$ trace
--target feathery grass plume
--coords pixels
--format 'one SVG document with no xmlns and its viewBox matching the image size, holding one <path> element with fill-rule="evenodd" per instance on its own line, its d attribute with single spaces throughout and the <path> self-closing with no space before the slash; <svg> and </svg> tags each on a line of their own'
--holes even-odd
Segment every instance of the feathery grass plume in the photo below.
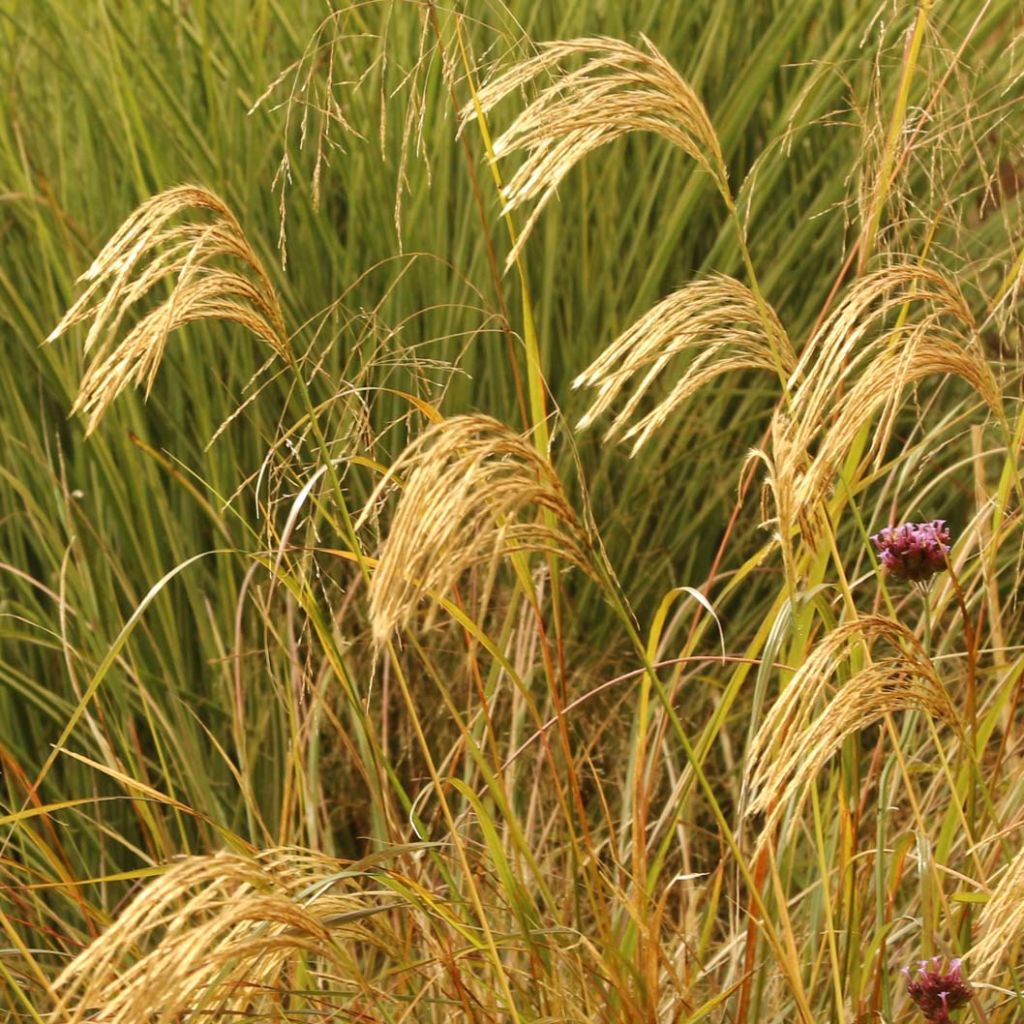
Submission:
<svg viewBox="0 0 1024 1024">
<path fill-rule="evenodd" d="M 792 400 L 794 409 L 802 419 L 811 423 L 822 421 L 831 409 L 838 389 L 846 385 L 881 351 L 900 348 L 903 337 L 922 329 L 966 343 L 976 326 L 967 301 L 957 284 L 936 268 L 919 263 L 897 263 L 872 272 L 857 279 L 833 311 L 808 340 L 804 347 L 792 379 Z M 901 315 L 908 321 L 895 327 L 886 327 L 893 318 Z M 911 308 L 918 314 L 911 319 Z"/>
<path fill-rule="evenodd" d="M 773 431 L 777 444 L 773 459 L 796 459 L 804 466 L 779 469 L 779 475 L 789 477 L 795 490 L 788 500 L 792 514 L 789 523 L 810 521 L 809 509 L 824 500 L 846 455 L 864 424 L 879 416 L 867 455 L 878 464 L 884 456 L 906 387 L 930 376 L 955 375 L 966 381 L 993 412 L 1002 415 L 1001 390 L 977 343 L 975 322 L 959 286 L 937 270 L 919 265 L 896 265 L 862 277 L 807 344 L 791 377 L 791 408 L 776 413 Z"/>
<path fill-rule="evenodd" d="M 932 376 L 955 375 L 966 381 L 993 412 L 1001 412 L 1000 389 L 987 362 L 980 353 L 966 350 L 948 338 L 932 336 L 926 328 L 919 326 L 903 342 L 902 348 L 880 350 L 854 386 L 839 399 L 832 421 L 822 433 L 814 459 L 800 481 L 797 501 L 803 507 L 819 502 L 825 497 L 852 443 L 864 424 L 878 416 L 868 454 L 877 464 L 883 457 L 900 405 L 900 399 L 906 386 Z M 813 437 L 821 430 L 822 421 L 794 419 L 789 421 L 797 431 L 792 443 L 807 451 Z"/>
<path fill-rule="evenodd" d="M 358 871 L 339 872 L 346 865 L 325 856 L 291 848 L 265 850 L 251 857 L 228 852 L 184 858 L 141 889 L 114 922 L 61 972 L 54 985 L 61 998 L 54 1019 L 71 1024 L 86 1020 L 115 1024 L 176 1021 L 184 1014 L 263 1015 L 276 1020 L 282 999 L 292 990 L 306 988 L 315 969 L 331 969 L 341 978 L 356 978 L 353 949 L 378 943 L 364 926 L 368 918 L 396 904 L 394 897 L 383 901 L 379 884 L 364 893 L 355 889 L 352 878 Z"/>
<path fill-rule="evenodd" d="M 867 616 L 834 628 L 810 653 L 769 712 L 753 740 L 748 753 L 748 773 L 751 799 L 746 814 L 766 814 L 760 843 L 766 842 L 794 796 L 803 799 L 807 786 L 848 736 L 867 727 L 892 711 L 918 709 L 962 732 L 960 720 L 920 641 L 906 626 L 882 616 Z M 896 652 L 872 661 L 831 692 L 830 682 L 850 658 L 871 649 L 882 642 Z"/>
<path fill-rule="evenodd" d="M 46 340 L 54 341 L 80 322 L 91 321 L 85 344 L 85 354 L 92 354 L 71 412 L 87 414 L 87 433 L 91 433 L 116 397 L 130 385 L 144 385 L 148 396 L 171 331 L 197 320 L 219 319 L 237 323 L 266 342 L 278 356 L 288 358 L 287 336 L 277 293 L 236 218 L 222 200 L 201 185 L 181 185 L 156 195 L 136 209 L 109 241 L 80 280 L 89 284 Z M 162 282 L 170 286 L 170 296 L 143 314 L 122 337 L 124 319 Z M 199 222 L 174 223 L 179 216 L 194 211 L 207 216 Z M 232 260 L 241 269 L 228 269 L 221 263 Z"/>
<path fill-rule="evenodd" d="M 1015 856 L 978 917 L 977 930 L 980 938 L 970 951 L 969 957 L 973 975 L 994 977 L 1001 965 L 1005 964 L 1008 957 L 1019 956 L 1021 937 L 1024 933 L 1024 850 Z"/>
<path fill-rule="evenodd" d="M 519 435 L 497 420 L 481 415 L 455 416 L 432 425 L 406 448 L 377 487 L 358 525 L 362 525 L 383 494 L 401 482 L 401 495 L 368 592 L 374 639 L 381 645 L 396 631 L 409 623 L 423 595 L 447 596 L 466 570 L 504 555 L 525 550 L 550 550 L 585 569 L 588 565 L 586 536 L 550 463 Z"/>
<path fill-rule="evenodd" d="M 702 101 L 648 38 L 642 37 L 644 50 L 612 37 L 592 37 L 544 43 L 539 54 L 513 66 L 483 87 L 459 115 L 462 127 L 480 114 L 487 114 L 505 97 L 548 72 L 559 70 L 558 74 L 493 143 L 497 159 L 519 152 L 526 156 L 504 187 L 505 210 L 512 210 L 532 200 L 537 200 L 506 263 L 509 267 L 515 261 L 540 214 L 570 170 L 589 153 L 608 142 L 634 131 L 652 131 L 682 149 L 710 175 L 721 193 L 727 194 L 727 173 L 719 141 Z M 563 62 L 581 57 L 586 61 L 574 72 L 558 68 Z"/>
<path fill-rule="evenodd" d="M 572 384 L 596 388 L 597 397 L 578 425 L 584 430 L 614 402 L 630 378 L 643 374 L 634 392 L 605 433 L 609 439 L 621 433 L 624 440 L 633 440 L 633 455 L 684 400 L 719 375 L 737 369 L 757 368 L 775 371 L 780 363 L 785 374 L 792 373 L 797 363 L 790 340 L 778 317 L 741 282 L 721 274 L 708 279 L 689 283 L 657 304 L 617 338 Z M 696 349 L 700 349 L 666 396 L 650 412 L 625 429 L 643 399 L 674 356 Z M 771 336 L 765 336 L 766 313 Z"/>
</svg>

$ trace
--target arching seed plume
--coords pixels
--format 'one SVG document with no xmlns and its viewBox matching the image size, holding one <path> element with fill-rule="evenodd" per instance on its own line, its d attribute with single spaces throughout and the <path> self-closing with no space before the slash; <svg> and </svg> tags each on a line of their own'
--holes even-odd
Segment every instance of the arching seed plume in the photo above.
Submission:
<svg viewBox="0 0 1024 1024">
<path fill-rule="evenodd" d="M 977 342 L 974 322 L 962 293 L 954 283 L 932 268 L 900 265 L 879 270 L 859 280 L 816 334 L 807 343 L 791 378 L 790 408 L 776 413 L 773 423 L 773 450 L 766 458 L 775 465 L 774 477 L 786 480 L 791 492 L 778 502 L 780 534 L 799 526 L 809 544 L 815 540 L 809 526 L 829 494 L 840 469 L 863 426 L 878 417 L 866 452 L 878 465 L 884 454 L 907 388 L 928 377 L 948 375 L 961 377 L 993 412 L 1001 416 L 1001 390 Z"/>
<path fill-rule="evenodd" d="M 377 488 L 359 524 L 365 520 L 385 492 L 400 484 L 401 494 L 370 585 L 370 610 L 375 640 L 381 645 L 397 630 L 408 625 L 424 596 L 447 597 L 466 570 L 499 557 L 526 550 L 550 550 L 577 566 L 588 567 L 588 541 L 551 465 L 524 438 L 491 417 L 466 415 L 449 418 L 431 426 L 406 448 Z"/>
<path fill-rule="evenodd" d="M 629 381 L 639 378 L 631 395 L 614 418 L 605 435 L 610 438 L 620 435 L 633 443 L 633 455 L 662 426 L 673 410 L 709 381 L 732 370 L 756 368 L 775 371 L 779 365 L 787 375 L 795 370 L 796 360 L 790 340 L 774 311 L 758 300 L 747 286 L 725 275 L 686 284 L 652 308 L 622 334 L 574 381 L 574 387 L 587 386 L 596 389 L 597 397 L 580 422 L 580 430 L 588 426 L 609 408 Z M 652 409 L 630 425 L 642 400 L 677 355 L 696 352 L 669 392 Z M 765 316 L 770 330 L 766 337 Z"/>
<path fill-rule="evenodd" d="M 749 802 L 747 814 L 765 814 L 761 843 L 766 842 L 793 798 L 802 801 L 810 784 L 846 738 L 882 719 L 887 713 L 903 710 L 920 710 L 962 732 L 959 717 L 920 642 L 906 626 L 881 616 L 869 616 L 838 626 L 819 643 L 787 685 L 761 725 L 751 745 L 748 758 Z M 846 682 L 834 682 L 844 664 L 854 664 L 881 642 L 893 651 L 855 671 Z"/>
<path fill-rule="evenodd" d="M 507 211 L 537 201 L 508 260 L 508 266 L 514 262 L 541 212 L 565 176 L 586 155 L 610 141 L 635 131 L 653 131 L 688 154 L 710 175 L 721 192 L 727 190 L 727 175 L 721 148 L 706 110 L 696 93 L 646 37 L 642 49 L 615 38 L 593 37 L 546 43 L 538 55 L 517 64 L 480 89 L 474 102 L 465 105 L 459 116 L 463 126 L 481 113 L 488 114 L 501 100 L 549 72 L 555 72 L 553 79 L 494 142 L 494 154 L 499 158 L 522 152 L 524 159 L 503 188 Z M 561 64 L 582 57 L 585 62 L 575 70 L 565 70 Z"/>
<path fill-rule="evenodd" d="M 356 974 L 348 949 L 372 938 L 362 923 L 396 902 L 380 898 L 378 884 L 367 894 L 338 874 L 339 861 L 298 849 L 279 849 L 248 856 L 225 852 L 182 859 L 144 886 L 110 926 L 62 971 L 54 985 L 61 998 L 54 1019 L 66 1024 L 90 1021 L 117 1024 L 178 1021 L 215 1007 L 224 1018 L 275 1016 L 295 981 L 293 972 L 297 962 L 316 962 L 342 976 Z"/>
<path fill-rule="evenodd" d="M 152 387 L 170 333 L 191 322 L 216 319 L 237 323 L 269 345 L 278 356 L 287 357 L 287 337 L 278 297 L 260 261 L 230 209 L 217 196 L 200 185 L 183 185 L 168 190 L 144 202 L 119 228 L 80 280 L 89 284 L 47 339 L 52 342 L 80 322 L 90 322 L 84 351 L 91 356 L 71 413 L 85 412 L 90 433 L 117 396 L 130 385 Z M 170 295 L 137 318 L 132 327 L 122 334 L 123 322 L 137 312 L 139 303 L 161 284 L 170 285 Z M 185 213 L 205 215 L 200 222 L 175 222 Z"/>
<path fill-rule="evenodd" d="M 973 976 L 994 976 L 1009 951 L 1019 951 L 1021 936 L 1024 932 L 1024 851 L 1020 851 L 1002 876 L 977 919 L 977 932 L 981 937 L 971 950 L 969 956 Z"/>
</svg>

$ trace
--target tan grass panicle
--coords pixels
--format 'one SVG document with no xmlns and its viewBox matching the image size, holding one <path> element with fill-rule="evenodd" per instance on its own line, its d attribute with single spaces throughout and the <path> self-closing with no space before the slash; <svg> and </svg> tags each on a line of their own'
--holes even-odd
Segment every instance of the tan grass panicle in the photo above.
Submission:
<svg viewBox="0 0 1024 1024">
<path fill-rule="evenodd" d="M 87 433 L 92 431 L 116 397 L 130 385 L 144 385 L 148 394 L 160 364 L 168 336 L 178 328 L 195 321 L 217 319 L 236 323 L 266 342 L 277 355 L 288 357 L 287 337 L 277 293 L 235 216 L 223 201 L 203 186 L 182 184 L 145 201 L 115 233 L 80 280 L 88 285 L 47 339 L 52 342 L 78 323 L 89 322 L 84 351 L 91 356 L 71 412 L 87 414 Z M 170 289 L 170 294 L 139 316 L 127 331 L 121 329 L 158 285 Z M 200 214 L 202 219 L 179 221 L 184 214 Z"/>
<path fill-rule="evenodd" d="M 632 132 L 652 131 L 689 154 L 712 178 L 720 191 L 727 191 L 727 174 L 721 148 L 707 111 L 696 93 L 649 40 L 642 38 L 643 49 L 614 38 L 592 37 L 550 42 L 542 46 L 539 54 L 513 66 L 483 87 L 459 115 L 463 126 L 481 113 L 487 115 L 501 100 L 549 72 L 556 72 L 552 79 L 494 142 L 494 154 L 499 159 L 515 153 L 526 154 L 522 163 L 513 173 L 503 189 L 507 211 L 537 200 L 507 261 L 512 265 L 540 214 L 570 170 L 588 154 L 608 142 Z M 581 57 L 585 62 L 575 70 L 565 70 L 561 65 Z"/>
<path fill-rule="evenodd" d="M 859 279 L 833 312 L 807 342 L 790 379 L 790 407 L 777 411 L 773 424 L 773 449 L 764 458 L 773 465 L 772 477 L 786 480 L 790 492 L 783 497 L 775 487 L 781 534 L 799 527 L 808 543 L 816 541 L 809 529 L 863 425 L 877 418 L 866 454 L 877 468 L 883 458 L 907 388 L 928 377 L 959 376 L 997 416 L 1002 416 L 1001 390 L 978 343 L 975 323 L 960 288 L 937 270 L 916 264 L 890 266 Z"/>
<path fill-rule="evenodd" d="M 401 486 L 401 494 L 368 591 L 374 638 L 380 645 L 411 620 L 423 596 L 447 597 L 467 569 L 524 550 L 550 550 L 579 566 L 587 567 L 587 540 L 552 466 L 531 444 L 502 423 L 480 414 L 451 417 L 432 425 L 406 448 L 377 488 L 358 525 L 365 521 L 382 497 L 394 487 Z"/>
<path fill-rule="evenodd" d="M 383 900 L 377 886 L 362 892 L 339 879 L 340 862 L 299 849 L 279 849 L 248 856 L 226 852 L 183 859 L 143 887 L 105 932 L 75 958 L 55 981 L 60 1000 L 54 1019 L 69 1024 L 87 1020 L 112 1024 L 179 1021 L 187 1014 L 221 1014 L 225 1020 L 248 1014 L 275 1019 L 286 992 L 311 981 L 314 971 L 296 972 L 297 964 L 331 970 L 337 975 L 355 977 L 355 950 L 370 937 L 363 926 L 368 918 L 395 904 L 389 893 Z"/>
<path fill-rule="evenodd" d="M 822 422 L 834 407 L 836 395 L 849 386 L 879 354 L 903 351 L 924 338 L 940 338 L 972 351 L 976 326 L 967 301 L 957 284 L 937 269 L 918 263 L 892 264 L 859 278 L 804 346 L 791 380 L 794 414 L 809 425 Z M 979 370 L 986 383 L 975 384 L 985 401 L 997 401 L 987 382 L 992 374 Z M 901 380 L 895 379 L 893 391 L 901 390 Z M 891 391 L 886 394 L 893 402 Z M 958 366 L 948 372 L 958 372 Z"/>
<path fill-rule="evenodd" d="M 750 800 L 745 813 L 766 815 L 760 842 L 765 842 L 794 798 L 802 801 L 810 784 L 846 738 L 882 719 L 886 714 L 901 710 L 920 710 L 962 733 L 961 722 L 926 652 L 910 629 L 884 616 L 866 616 L 836 627 L 814 648 L 765 717 L 749 748 L 747 766 Z M 889 648 L 883 657 L 871 658 L 871 653 L 879 643 Z M 848 665 L 852 674 L 846 682 L 837 680 L 842 668 Z"/>
<path fill-rule="evenodd" d="M 658 303 L 615 340 L 574 382 L 574 387 L 589 386 L 598 392 L 595 400 L 578 425 L 583 430 L 608 409 L 631 379 L 640 377 L 632 394 L 614 418 L 605 435 L 631 441 L 634 455 L 676 408 L 710 380 L 733 370 L 756 368 L 775 371 L 780 364 L 785 374 L 794 371 L 797 362 L 788 335 L 775 313 L 754 295 L 747 286 L 732 278 L 719 275 L 687 284 Z M 629 426 L 645 396 L 676 356 L 697 351 L 667 394 L 652 409 Z"/>
<path fill-rule="evenodd" d="M 320 210 L 324 177 L 334 152 L 344 152 L 349 139 L 367 140 L 370 126 L 357 127 L 369 106 L 378 105 L 376 132 L 382 157 L 386 157 L 392 106 L 404 106 L 395 191 L 394 221 L 401 252 L 403 194 L 410 189 L 409 174 L 411 157 L 419 156 L 428 185 L 432 174 L 424 128 L 431 91 L 429 76 L 434 60 L 441 58 L 446 79 L 451 73 L 431 24 L 434 13 L 430 4 L 408 5 L 418 18 L 416 58 L 410 67 L 392 62 L 389 34 L 397 30 L 391 0 L 363 0 L 359 3 L 336 5 L 315 28 L 300 56 L 275 77 L 250 107 L 250 115 L 263 105 L 283 109 L 282 155 L 271 186 L 278 191 L 279 234 L 278 245 L 283 266 L 287 266 L 287 194 L 300 170 L 293 155 L 312 144 L 313 164 L 309 185 L 313 210 Z M 355 63 L 353 53 L 364 52 L 368 40 L 373 39 L 374 57 Z"/>
<path fill-rule="evenodd" d="M 972 948 L 969 955 L 972 976 L 994 976 L 1009 956 L 1019 955 L 1021 938 L 1024 933 L 1024 851 L 1020 851 L 1014 858 L 993 891 L 977 919 L 977 932 L 981 937 Z"/>
</svg>

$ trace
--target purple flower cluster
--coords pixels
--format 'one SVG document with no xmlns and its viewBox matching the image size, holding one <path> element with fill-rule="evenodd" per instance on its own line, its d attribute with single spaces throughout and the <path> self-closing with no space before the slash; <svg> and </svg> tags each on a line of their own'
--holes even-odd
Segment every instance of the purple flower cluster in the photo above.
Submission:
<svg viewBox="0 0 1024 1024">
<path fill-rule="evenodd" d="M 943 961 L 941 957 L 935 957 L 920 961 L 916 972 L 912 976 L 909 968 L 904 968 L 903 973 L 907 980 L 908 994 L 922 1012 L 928 1024 L 951 1024 L 950 1013 L 961 1008 L 969 1003 L 972 993 L 971 985 L 962 978 L 959 958 L 952 959 L 946 969 L 942 970 Z"/>
<path fill-rule="evenodd" d="M 871 538 L 879 554 L 882 566 L 892 578 L 902 581 L 924 581 L 946 567 L 946 556 L 950 549 L 950 535 L 945 520 L 936 520 L 925 523 L 909 523 L 885 528 Z"/>
</svg>

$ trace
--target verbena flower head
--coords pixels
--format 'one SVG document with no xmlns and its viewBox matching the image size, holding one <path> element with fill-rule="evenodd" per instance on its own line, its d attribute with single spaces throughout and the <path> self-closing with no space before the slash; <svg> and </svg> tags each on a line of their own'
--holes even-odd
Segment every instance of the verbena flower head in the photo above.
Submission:
<svg viewBox="0 0 1024 1024">
<path fill-rule="evenodd" d="M 916 523 L 910 522 L 885 528 L 870 538 L 878 551 L 883 568 L 894 579 L 902 581 L 924 581 L 946 567 L 946 556 L 950 550 L 950 535 L 945 520 L 935 520 L 927 523 Z"/>
<path fill-rule="evenodd" d="M 908 994 L 922 1012 L 928 1024 L 951 1024 L 950 1013 L 963 1007 L 969 1003 L 972 992 L 971 985 L 962 978 L 960 967 L 960 958 L 953 958 L 943 970 L 943 957 L 934 957 L 929 960 L 921 960 L 913 976 L 909 968 L 904 968 L 903 973 L 907 980 Z"/>
</svg>

